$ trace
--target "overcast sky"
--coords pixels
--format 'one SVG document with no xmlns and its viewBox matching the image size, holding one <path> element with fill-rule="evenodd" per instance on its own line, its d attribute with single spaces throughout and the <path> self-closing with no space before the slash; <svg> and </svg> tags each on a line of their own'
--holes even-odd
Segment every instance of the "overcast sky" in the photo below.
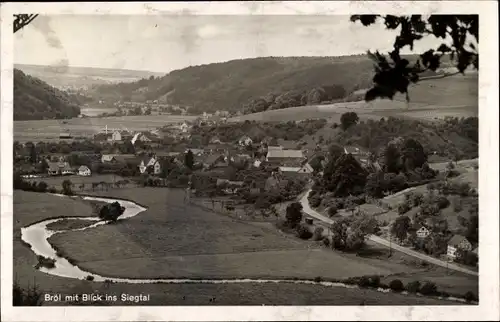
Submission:
<svg viewBox="0 0 500 322">
<path fill-rule="evenodd" d="M 61 65 L 143 70 L 158 72 L 167 72 L 189 66 L 246 58 L 265 56 L 335 56 L 364 53 L 369 49 L 389 50 L 394 40 L 395 32 L 385 30 L 381 24 L 364 27 L 359 23 L 351 23 L 348 16 L 267 15 L 195 16 L 190 15 L 164 16 L 130 16 L 120 15 L 98 16 L 52 15 L 38 17 L 29 25 L 15 34 L 14 46 L 15 54 L 15 63 L 44 65 Z M 416 43 L 415 51 L 421 51 L 437 44 L 435 38 L 428 38 Z"/>
</svg>

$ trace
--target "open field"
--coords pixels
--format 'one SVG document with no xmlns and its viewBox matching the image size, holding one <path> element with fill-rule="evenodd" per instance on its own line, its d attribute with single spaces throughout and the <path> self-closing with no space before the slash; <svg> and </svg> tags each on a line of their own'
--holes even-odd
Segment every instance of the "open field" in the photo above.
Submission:
<svg viewBox="0 0 500 322">
<path fill-rule="evenodd" d="M 364 260 L 353 258 L 323 249 L 291 236 L 285 237 L 274 229 L 236 220 L 182 204 L 183 191 L 152 188 L 134 188 L 95 193 L 97 195 L 114 196 L 134 200 L 149 208 L 145 212 L 127 221 L 86 231 L 55 235 L 49 240 L 69 254 L 73 254 L 81 267 L 102 275 L 128 277 L 225 277 L 306 277 L 345 278 L 352 276 L 375 274 L 385 275 L 409 270 L 403 265 L 388 264 L 381 260 Z M 92 246 L 97 244 L 110 246 L 105 248 Z M 335 265 L 335 269 L 331 269 L 331 265 Z"/>
<path fill-rule="evenodd" d="M 62 182 L 65 180 L 70 180 L 74 184 L 73 191 L 77 192 L 81 191 L 79 187 L 81 184 L 85 184 L 84 191 L 92 191 L 92 183 L 97 182 L 101 182 L 112 183 L 125 179 L 119 175 L 109 174 L 98 174 L 100 175 L 84 176 L 73 175 L 65 176 L 51 176 L 36 178 L 29 178 L 24 180 L 31 182 L 39 182 L 44 181 L 49 187 L 53 187 L 59 190 L 63 189 L 62 188 Z M 100 187 L 95 189 L 102 189 Z"/>
<path fill-rule="evenodd" d="M 131 131 L 139 131 L 152 130 L 165 125 L 194 119 L 194 116 L 158 115 L 151 115 L 147 116 L 130 116 L 118 117 L 96 118 L 76 118 L 65 120 L 41 120 L 19 121 L 14 121 L 14 139 L 21 142 L 34 141 L 32 142 L 43 141 L 59 141 L 60 132 L 69 131 L 73 137 L 87 137 L 103 131 L 107 124 L 108 130 L 119 129 L 127 129 Z"/>
<path fill-rule="evenodd" d="M 234 121 L 254 120 L 259 121 L 283 121 L 298 120 L 310 118 L 329 118 L 331 122 L 340 122 L 340 116 L 344 113 L 353 111 L 357 113 L 361 121 L 371 119 L 377 120 L 381 118 L 390 116 L 404 118 L 408 118 L 432 121 L 437 118 L 441 119 L 447 116 L 462 117 L 478 116 L 478 79 L 477 75 L 456 76 L 440 79 L 426 80 L 410 87 L 410 104 L 406 103 L 403 95 L 398 95 L 392 100 L 387 99 L 370 102 L 359 101 L 321 105 L 301 106 L 278 110 L 273 110 L 236 117 L 229 120 Z"/>
<path fill-rule="evenodd" d="M 32 285 L 35 279 L 42 292 L 59 293 L 65 295 L 96 291 L 112 294 L 128 293 L 133 295 L 150 294 L 151 300 L 143 305 L 210 305 L 209 298 L 217 297 L 217 304 L 228 305 L 246 304 L 303 305 L 358 305 L 362 303 L 366 305 L 381 305 L 385 304 L 398 305 L 450 305 L 454 302 L 418 297 L 379 293 L 375 291 L 338 288 L 328 288 L 320 286 L 287 284 L 224 284 L 220 285 L 202 284 L 146 284 L 141 286 L 128 284 L 112 284 L 107 287 L 99 283 L 55 277 L 38 271 L 33 268 L 36 263 L 36 256 L 20 240 L 20 228 L 34 222 L 67 213 L 71 208 L 70 216 L 88 216 L 91 212 L 91 207 L 82 201 L 44 194 L 16 191 L 14 198 L 15 219 L 14 230 L 14 272 L 17 279 L 22 286 Z M 130 255 L 128 250 L 146 249 L 146 243 L 130 233 L 131 226 L 127 221 L 112 226 L 117 230 L 112 238 L 118 238 L 119 234 L 124 236 L 120 239 L 121 257 L 125 254 Z M 165 201 L 158 201 L 148 204 L 151 208 L 146 212 L 130 220 L 132 225 L 134 219 L 145 222 L 149 218 L 150 224 L 157 226 L 162 214 L 155 215 L 149 212 Z M 219 215 L 214 214 L 193 212 L 195 219 L 206 216 L 203 222 L 190 221 L 195 225 L 201 228 L 221 220 Z M 158 235 L 153 230 L 149 237 L 141 236 L 152 243 L 152 251 L 160 252 L 165 245 L 159 237 L 169 234 Z M 141 195 L 137 189 L 125 189 L 119 191 L 123 197 L 127 196 L 126 190 L 138 196 L 144 203 L 151 194 L 153 189 L 145 189 Z M 342 255 L 329 261 L 329 270 L 337 270 L 348 271 L 344 267 L 347 262 L 342 260 Z M 141 266 L 146 264 L 144 270 L 159 269 L 153 262 L 132 261 L 121 263 L 134 271 L 133 262 Z M 207 267 L 217 266 L 217 256 L 211 258 L 212 266 L 204 259 L 188 262 L 194 266 Z M 280 242 L 282 250 L 286 246 L 300 244 L 301 241 L 285 240 Z M 259 268 L 265 268 L 265 259 L 252 258 L 253 262 L 249 266 L 259 263 Z M 169 262 L 165 262 L 159 272 L 173 272 Z M 97 239 L 92 247 L 103 250 L 108 249 Z M 312 266 L 306 263 L 293 268 L 297 271 Z M 118 301 L 116 305 L 132 305 L 136 303 Z M 290 256 L 299 255 L 300 248 L 291 251 Z M 175 194 L 171 193 L 168 202 L 175 201 Z M 308 262 L 309 257 L 305 257 L 303 252 L 302 257 L 303 261 Z M 271 236 L 270 232 L 263 230 L 263 234 Z M 277 242 L 273 237 L 262 236 Z M 167 212 L 167 219 L 169 214 L 176 212 L 174 207 L 174 211 Z M 185 216 L 184 213 L 178 213 L 178 217 Z M 181 266 L 174 262 L 173 268 Z M 320 250 L 303 251 L 313 253 Z M 46 305 L 53 305 L 58 303 L 46 303 Z M 288 263 L 281 261 L 280 266 Z M 183 219 L 177 218 L 177 223 Z M 115 243 L 109 248 L 115 248 Z M 183 233 L 180 229 L 178 236 Z M 406 270 L 397 270 L 402 273 Z M 200 229 L 202 234 L 205 229 Z M 226 247 L 221 242 L 221 247 Z"/>
</svg>

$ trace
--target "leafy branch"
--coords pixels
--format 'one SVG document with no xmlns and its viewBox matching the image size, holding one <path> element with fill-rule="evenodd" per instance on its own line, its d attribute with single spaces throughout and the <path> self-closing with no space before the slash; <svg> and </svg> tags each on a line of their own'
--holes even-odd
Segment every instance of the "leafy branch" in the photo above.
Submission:
<svg viewBox="0 0 500 322">
<path fill-rule="evenodd" d="M 39 14 L 15 14 L 14 17 L 14 24 L 13 29 L 14 27 L 14 33 L 15 33 L 33 21 L 38 15 Z"/>
<path fill-rule="evenodd" d="M 368 51 L 368 56 L 375 62 L 375 75 L 373 79 L 374 85 L 365 95 L 365 101 L 371 101 L 377 98 L 387 98 L 392 99 L 398 93 L 406 94 L 406 99 L 409 103 L 408 86 L 412 83 L 416 83 L 420 80 L 430 79 L 435 77 L 422 78 L 420 74 L 430 71 L 435 72 L 441 65 L 441 59 L 447 54 L 458 70 L 457 73 L 442 75 L 442 78 L 460 73 L 464 74 L 465 70 L 472 65 L 475 69 L 479 69 L 479 55 L 476 46 L 479 42 L 479 15 L 431 15 L 425 19 L 420 15 L 402 16 L 384 15 L 352 15 L 350 21 L 355 22 L 359 21 L 365 26 L 373 25 L 377 20 L 382 20 L 386 28 L 392 30 L 399 29 L 399 34 L 395 39 L 392 51 L 388 53 L 387 57 L 378 52 L 372 53 Z M 412 64 L 406 59 L 401 57 L 400 51 L 408 46 L 413 52 L 414 42 L 431 35 L 444 40 L 437 49 L 430 49 L 420 55 L 418 60 Z M 451 45 L 444 42 L 446 40 L 451 40 Z M 467 39 L 469 35 L 473 39 Z"/>
</svg>

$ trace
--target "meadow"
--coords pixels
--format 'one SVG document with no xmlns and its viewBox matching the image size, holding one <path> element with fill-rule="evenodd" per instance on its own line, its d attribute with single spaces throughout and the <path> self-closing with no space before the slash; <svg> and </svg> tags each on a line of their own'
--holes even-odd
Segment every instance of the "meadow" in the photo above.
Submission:
<svg viewBox="0 0 500 322">
<path fill-rule="evenodd" d="M 93 268 L 103 274 L 146 277 L 173 276 L 206 277 L 237 276 L 241 275 L 279 277 L 344 277 L 367 274 L 397 274 L 422 271 L 402 264 L 351 256 L 347 256 L 316 248 L 308 249 L 310 244 L 262 227 L 240 222 L 212 213 L 191 209 L 187 211 L 180 205 L 179 196 L 173 191 L 167 193 L 164 189 L 135 188 L 109 191 L 95 194 L 126 198 L 133 196 L 138 202 L 148 206 L 148 210 L 129 220 L 88 230 L 88 234 L 66 233 L 55 235 L 50 241 L 77 260 L 79 266 Z M 14 271 L 16 279 L 25 286 L 35 281 L 43 292 L 70 294 L 97 291 L 109 293 L 151 294 L 151 300 L 144 305 L 209 305 L 211 297 L 216 297 L 219 305 L 267 304 L 282 305 L 358 305 L 362 303 L 369 305 L 385 304 L 398 305 L 444 305 L 453 303 L 429 298 L 380 293 L 370 290 L 362 290 L 305 285 L 279 284 L 228 284 L 218 285 L 196 284 L 147 284 L 143 285 L 115 284 L 105 285 L 88 281 L 68 279 L 48 275 L 34 269 L 37 257 L 20 241 L 20 228 L 41 220 L 62 215 L 75 216 L 87 216 L 92 213 L 92 207 L 82 200 L 67 199 L 47 194 L 15 191 L 14 198 L 15 221 L 14 228 Z M 118 305 L 135 304 L 118 302 Z"/>
<path fill-rule="evenodd" d="M 328 118 L 330 122 L 340 123 L 340 118 L 343 113 L 355 111 L 362 122 L 370 119 L 377 120 L 391 116 L 396 117 L 431 121 L 449 116 L 458 117 L 478 117 L 478 75 L 457 75 L 446 78 L 426 80 L 409 87 L 410 103 L 405 102 L 405 96 L 400 94 L 396 95 L 393 100 L 385 99 L 380 99 L 370 102 L 364 102 L 360 96 L 358 101 L 319 105 L 300 106 L 277 110 L 270 110 L 231 118 L 230 121 L 236 122 L 248 120 L 275 122 L 300 120 L 310 118 Z"/>
<path fill-rule="evenodd" d="M 59 133 L 69 131 L 73 138 L 80 137 L 89 137 L 105 130 L 106 124 L 109 130 L 117 129 L 122 130 L 127 129 L 130 131 L 143 131 L 152 130 L 165 125 L 194 119 L 194 116 L 158 115 L 146 115 L 142 116 L 127 116 L 99 118 L 76 118 L 65 120 L 41 120 L 19 121 L 14 121 L 14 140 L 22 142 L 33 141 L 31 142 L 46 141 L 59 141 Z"/>
</svg>

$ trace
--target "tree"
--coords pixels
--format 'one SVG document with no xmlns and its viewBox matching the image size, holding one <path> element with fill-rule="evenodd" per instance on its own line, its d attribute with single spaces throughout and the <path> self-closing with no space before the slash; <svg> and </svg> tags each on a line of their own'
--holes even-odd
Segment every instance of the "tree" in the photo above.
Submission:
<svg viewBox="0 0 500 322">
<path fill-rule="evenodd" d="M 294 202 L 289 205 L 286 209 L 286 220 L 289 225 L 293 228 L 302 220 L 302 205 L 298 202 Z"/>
<path fill-rule="evenodd" d="M 36 164 L 37 162 L 38 157 L 36 149 L 35 144 L 29 142 L 25 144 L 27 145 L 26 146 L 29 150 L 29 159 L 31 164 Z"/>
<path fill-rule="evenodd" d="M 340 157 L 345 154 L 344 148 L 343 147 L 339 145 L 334 143 L 335 144 L 331 144 L 328 148 L 328 154 L 330 162 L 334 162 Z"/>
<path fill-rule="evenodd" d="M 113 222 L 117 221 L 118 217 L 123 214 L 125 208 L 121 206 L 118 202 L 112 202 L 114 203 L 104 205 L 100 210 L 99 215 L 100 218 L 107 221 L 113 221 Z"/>
<path fill-rule="evenodd" d="M 427 161 L 427 156 L 424 151 L 423 146 L 416 139 L 409 138 L 404 141 L 401 151 L 402 163 L 406 171 L 410 171 L 416 168 L 421 168 Z"/>
<path fill-rule="evenodd" d="M 379 98 L 386 98 L 393 99 L 396 93 L 406 94 L 406 100 L 409 101 L 408 88 L 410 84 L 418 82 L 422 73 L 431 71 L 435 72 L 439 67 L 446 54 L 455 65 L 459 72 L 463 73 L 470 65 L 479 70 L 479 54 L 476 47 L 479 42 L 479 15 L 430 15 L 427 19 L 419 15 L 404 16 L 384 15 L 352 15 L 350 21 L 355 22 L 360 21 L 365 27 L 373 24 L 378 20 L 382 20 L 386 28 L 392 30 L 399 29 L 399 33 L 396 37 L 393 46 L 393 50 L 388 54 L 388 58 L 378 52 L 368 54 L 375 64 L 375 75 L 373 79 L 374 85 L 365 95 L 365 100 L 369 101 Z M 413 50 L 414 42 L 428 36 L 433 36 L 444 41 L 435 49 L 430 49 L 420 55 L 419 59 L 413 64 L 407 59 L 401 57 L 400 52 L 403 48 L 408 47 Z M 447 38 L 452 40 L 451 48 L 445 42 Z"/>
<path fill-rule="evenodd" d="M 187 150 L 189 151 L 185 154 L 185 164 L 187 168 L 192 169 L 193 169 L 194 163 L 194 156 L 192 151 L 191 150 Z"/>
<path fill-rule="evenodd" d="M 351 127 L 359 122 L 359 118 L 356 112 L 348 112 L 341 115 L 341 117 L 340 122 L 341 120 L 341 126 L 344 131 Z"/>
<path fill-rule="evenodd" d="M 350 226 L 353 230 L 361 232 L 364 235 L 369 235 L 376 234 L 380 229 L 378 221 L 374 216 L 370 216 L 365 213 L 366 214 L 359 215 L 354 219 Z"/>
<path fill-rule="evenodd" d="M 392 280 L 389 285 L 390 289 L 396 292 L 400 292 L 404 290 L 404 285 L 402 281 L 398 279 L 394 279 L 396 280 Z"/>
<path fill-rule="evenodd" d="M 62 184 L 63 194 L 68 195 L 73 195 L 72 186 L 73 185 L 71 181 L 67 179 L 62 182 Z"/>
<path fill-rule="evenodd" d="M 391 173 L 395 173 L 396 174 L 400 172 L 401 168 L 400 157 L 401 157 L 398 147 L 393 144 L 389 144 L 385 149 L 383 155 L 383 165 L 384 163 L 385 172 Z"/>
<path fill-rule="evenodd" d="M 344 154 L 336 160 L 330 160 L 325 169 L 323 176 L 323 180 L 325 185 L 328 190 L 333 192 L 334 196 L 339 197 L 344 197 L 350 195 L 356 195 L 362 193 L 366 182 L 366 178 L 368 174 L 351 154 L 346 155 Z"/>
<path fill-rule="evenodd" d="M 381 173 L 377 172 L 378 173 L 373 173 L 369 174 L 367 178 L 365 187 L 365 191 L 368 195 L 373 197 L 376 198 L 382 198 L 387 187 L 386 181 L 384 179 L 384 173 L 380 172 Z"/>
<path fill-rule="evenodd" d="M 399 216 L 393 223 L 391 227 L 391 234 L 392 234 L 401 242 L 406 239 L 408 232 L 410 228 L 411 222 L 410 218 L 407 216 Z"/>
<path fill-rule="evenodd" d="M 33 21 L 38 15 L 39 14 L 14 14 L 14 22 L 13 27 L 14 33 L 15 33 Z"/>
</svg>

